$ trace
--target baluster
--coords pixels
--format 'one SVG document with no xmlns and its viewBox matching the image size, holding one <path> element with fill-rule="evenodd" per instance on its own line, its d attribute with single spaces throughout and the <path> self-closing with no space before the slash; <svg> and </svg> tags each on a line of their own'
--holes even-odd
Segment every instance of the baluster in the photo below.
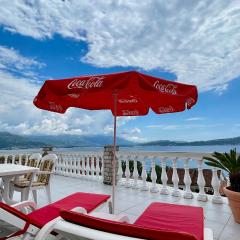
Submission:
<svg viewBox="0 0 240 240">
<path fill-rule="evenodd" d="M 128 156 L 126 160 L 126 172 L 125 170 L 126 177 L 125 186 L 126 188 L 130 188 L 131 187 L 130 178 L 130 173 L 129 164 L 129 160 L 130 156 Z"/>
<path fill-rule="evenodd" d="M 153 157 L 151 160 L 151 176 L 152 184 L 150 188 L 150 192 L 155 193 L 156 193 L 160 190 L 157 188 L 156 182 L 157 180 L 157 176 L 155 167 L 155 163 L 156 157 Z"/>
<path fill-rule="evenodd" d="M 134 164 L 133 177 L 134 180 L 132 186 L 133 189 L 137 189 L 141 187 L 139 185 L 138 182 L 139 175 L 137 167 L 137 162 L 138 156 L 135 156 L 134 160 Z"/>
<path fill-rule="evenodd" d="M 96 156 L 96 178 L 98 182 L 100 179 L 100 166 L 99 162 L 100 160 L 100 156 Z"/>
<path fill-rule="evenodd" d="M 77 176 L 78 171 L 77 173 L 78 166 L 78 162 L 77 158 L 78 160 L 77 155 L 75 152 L 74 156 L 73 167 L 73 173 L 74 177 L 78 177 Z"/>
<path fill-rule="evenodd" d="M 149 187 L 146 180 L 147 178 L 146 163 L 146 161 L 147 157 L 144 157 L 142 161 L 142 172 L 141 176 L 142 180 L 141 190 L 144 191 L 148 191 L 149 189 Z"/>
<path fill-rule="evenodd" d="M 79 177 L 81 177 L 85 174 L 83 174 L 84 170 L 84 164 L 83 166 L 84 159 L 82 155 L 80 157 L 79 170 Z"/>
<path fill-rule="evenodd" d="M 223 202 L 223 200 L 219 192 L 220 185 L 220 181 L 218 176 L 217 173 L 217 168 L 213 167 L 215 168 L 212 168 L 212 179 L 211 184 L 213 188 L 214 192 L 212 199 L 212 202 L 218 204 L 222 204 Z"/>
<path fill-rule="evenodd" d="M 80 178 L 81 176 L 81 156 L 82 155 L 78 154 L 78 160 L 77 173 L 77 177 Z"/>
<path fill-rule="evenodd" d="M 188 158 L 184 160 L 184 170 L 185 168 L 184 180 L 185 187 L 184 196 L 183 194 L 184 198 L 191 199 L 193 198 L 193 194 L 190 187 L 191 185 L 191 181 L 192 183 L 189 171 L 189 163 L 190 159 Z"/>
<path fill-rule="evenodd" d="M 64 173 L 64 159 L 65 157 L 64 156 L 66 155 L 62 154 L 61 153 L 60 164 L 59 168 L 60 170 L 60 175 L 63 175 Z"/>
<path fill-rule="evenodd" d="M 66 155 L 66 158 L 64 160 L 64 165 L 63 163 L 64 168 L 63 175 L 66 176 L 67 176 L 67 164 L 69 159 L 69 155 Z"/>
<path fill-rule="evenodd" d="M 25 154 L 25 161 L 24 165 L 27 166 L 28 160 L 28 154 Z"/>
<path fill-rule="evenodd" d="M 7 164 L 8 162 L 8 155 L 5 155 L 4 158 L 4 163 Z"/>
<path fill-rule="evenodd" d="M 19 165 L 22 165 L 22 154 L 19 154 Z"/>
<path fill-rule="evenodd" d="M 90 160 L 90 156 L 88 155 L 87 154 L 86 161 L 86 175 L 89 180 L 90 172 L 90 162 L 89 164 Z"/>
<path fill-rule="evenodd" d="M 100 172 L 101 176 L 100 177 L 100 181 L 103 181 L 103 176 L 104 172 L 103 174 L 104 168 L 104 164 L 103 157 L 102 154 L 99 158 L 100 162 L 99 160 Z"/>
<path fill-rule="evenodd" d="M 166 163 L 167 159 L 165 156 L 162 160 L 162 165 L 161 163 L 162 168 L 161 179 L 162 183 L 162 187 L 160 191 L 160 194 L 168 195 L 169 193 L 169 189 L 168 191 L 167 184 L 168 178 L 166 170 Z"/>
<path fill-rule="evenodd" d="M 172 177 L 173 187 L 172 196 L 178 197 L 182 196 L 181 195 L 180 191 L 178 187 L 179 179 L 177 171 L 177 162 L 178 158 L 175 158 L 172 160 L 173 164 L 173 173 Z"/>
<path fill-rule="evenodd" d="M 207 194 L 206 194 L 204 190 L 205 184 L 205 179 L 204 179 L 202 166 L 203 162 L 202 160 L 198 160 L 198 176 L 197 183 L 199 187 L 199 192 L 197 198 L 198 201 L 204 201 L 204 202 L 208 200 Z"/>
<path fill-rule="evenodd" d="M 13 153 L 12 158 L 12 164 L 15 164 L 15 155 Z"/>
<path fill-rule="evenodd" d="M 92 180 L 95 180 L 96 178 L 96 174 L 95 176 L 96 170 L 95 164 L 96 162 L 96 158 L 93 154 L 92 156 L 92 157 L 91 161 L 92 159 L 91 163 L 91 174 Z"/>
<path fill-rule="evenodd" d="M 118 159 L 119 159 L 118 162 L 118 173 L 117 174 L 118 180 L 117 184 L 120 185 L 124 185 L 123 177 L 122 162 L 122 156 L 119 156 Z"/>
</svg>

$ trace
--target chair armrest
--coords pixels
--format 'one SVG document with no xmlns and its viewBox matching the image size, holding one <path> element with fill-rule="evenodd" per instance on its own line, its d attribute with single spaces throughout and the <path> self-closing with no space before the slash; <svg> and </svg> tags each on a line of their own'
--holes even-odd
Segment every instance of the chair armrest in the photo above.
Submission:
<svg viewBox="0 0 240 240">
<path fill-rule="evenodd" d="M 11 205 L 12 207 L 16 209 L 21 210 L 24 208 L 29 207 L 33 210 L 35 210 L 37 208 L 37 204 L 35 202 L 29 201 L 22 201 L 24 202 L 17 203 L 13 205 Z"/>
<path fill-rule="evenodd" d="M 39 171 L 35 173 L 36 175 L 43 174 L 49 174 L 47 175 L 53 174 L 53 172 L 45 171 Z"/>
</svg>

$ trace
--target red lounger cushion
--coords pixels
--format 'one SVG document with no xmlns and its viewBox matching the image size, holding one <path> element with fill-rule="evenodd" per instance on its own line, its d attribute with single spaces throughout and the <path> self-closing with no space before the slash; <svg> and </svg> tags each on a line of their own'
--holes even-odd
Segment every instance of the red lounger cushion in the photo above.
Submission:
<svg viewBox="0 0 240 240">
<path fill-rule="evenodd" d="M 187 233 L 172 231 L 174 230 L 162 230 L 150 228 L 139 226 L 133 224 L 121 223 L 104 219 L 102 219 L 79 213 L 71 211 L 62 210 L 60 213 L 60 216 L 67 221 L 83 226 L 94 229 L 116 234 L 132 237 L 147 239 L 152 240 L 197 240 L 193 235 Z"/>
<path fill-rule="evenodd" d="M 199 240 L 204 240 L 204 223 L 203 208 L 190 206 L 172 204 L 160 203 L 152 203 L 135 222 L 134 224 L 137 225 L 151 228 L 164 229 L 173 230 L 179 232 L 187 232 L 195 236 Z"/>
<path fill-rule="evenodd" d="M 60 215 L 60 209 L 63 209 L 70 210 L 76 207 L 81 207 L 85 208 L 87 212 L 90 212 L 106 201 L 110 198 L 110 195 L 97 194 L 89 193 L 80 192 L 73 194 L 62 199 L 56 202 L 36 210 L 28 215 L 29 218 L 32 224 L 33 224 L 40 228 L 43 226 L 47 223 Z"/>
</svg>

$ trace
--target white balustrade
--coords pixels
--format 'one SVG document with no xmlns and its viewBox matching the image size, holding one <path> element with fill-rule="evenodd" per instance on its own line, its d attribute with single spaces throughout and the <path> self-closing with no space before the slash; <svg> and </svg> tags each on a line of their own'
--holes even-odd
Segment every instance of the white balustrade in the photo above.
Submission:
<svg viewBox="0 0 240 240">
<path fill-rule="evenodd" d="M 4 158 L 4 163 L 7 164 L 8 159 L 8 155 L 5 155 Z"/>
<path fill-rule="evenodd" d="M 159 190 L 156 184 L 157 178 L 157 176 L 155 166 L 156 157 L 153 157 L 151 160 L 151 176 L 152 184 L 150 188 L 150 192 L 155 193 L 157 193 Z"/>
<path fill-rule="evenodd" d="M 96 178 L 99 182 L 100 178 L 100 162 L 99 164 L 100 160 L 100 158 L 98 155 L 96 158 Z"/>
<path fill-rule="evenodd" d="M 220 186 L 220 180 L 217 174 L 217 168 L 214 167 L 212 170 L 212 179 L 211 184 L 213 188 L 214 193 L 212 198 L 212 202 L 214 203 L 221 204 L 223 203 L 223 200 L 219 192 Z"/>
<path fill-rule="evenodd" d="M 123 185 L 127 188 L 130 188 L 131 186 L 130 180 L 130 176 L 129 161 L 129 157 L 130 159 L 129 155 L 128 158 L 126 160 L 126 167 L 125 174 L 126 178 L 125 185 Z"/>
<path fill-rule="evenodd" d="M 184 160 L 184 170 L 185 168 L 184 179 L 185 188 L 184 195 L 183 193 L 184 198 L 188 199 L 192 199 L 193 198 L 193 194 L 191 190 L 191 183 L 192 183 L 189 171 L 189 161 L 192 160 L 188 158 Z"/>
<path fill-rule="evenodd" d="M 168 178 L 166 170 L 166 164 L 167 158 L 165 157 L 163 157 L 161 161 L 162 171 L 161 175 L 162 187 L 160 191 L 160 194 L 168 195 L 169 193 L 169 189 L 168 191 L 167 184 Z"/>
<path fill-rule="evenodd" d="M 173 165 L 173 173 L 172 177 L 173 187 L 172 196 L 179 197 L 181 196 L 181 193 L 178 186 L 179 182 L 179 179 L 177 171 L 177 162 L 178 158 L 174 158 L 172 161 Z"/>
<path fill-rule="evenodd" d="M 199 161 L 198 159 L 198 176 L 197 183 L 199 187 L 199 192 L 197 198 L 198 201 L 204 201 L 204 202 L 208 200 L 207 194 L 206 194 L 204 190 L 205 184 L 205 180 L 203 174 L 203 167 L 202 169 L 203 162 L 201 158 Z"/>
<path fill-rule="evenodd" d="M 123 185 L 127 188 L 139 189 L 142 191 L 158 192 L 160 189 L 160 194 L 169 194 L 171 189 L 172 196 L 181 196 L 190 199 L 196 196 L 199 201 L 208 201 L 208 196 L 205 192 L 205 181 L 203 173 L 203 163 L 202 156 L 206 156 L 206 153 L 179 153 L 145 152 L 119 152 L 118 157 L 119 161 L 118 174 L 119 179 L 118 184 Z M 58 159 L 54 171 L 55 174 L 71 177 L 75 177 L 83 179 L 90 179 L 96 181 L 102 182 L 103 175 L 103 152 L 56 152 L 58 155 Z M 6 154 L 5 152 L 1 155 L 2 163 L 8 163 L 27 164 L 28 157 L 33 153 L 27 152 L 11 153 L 10 151 Z M 223 199 L 219 192 L 220 184 L 220 180 L 216 169 L 212 168 L 212 179 L 211 183 L 214 193 L 211 198 L 213 203 L 222 203 Z M 198 175 L 197 182 L 199 190 L 198 194 L 191 191 L 192 180 L 190 174 L 190 169 L 196 160 L 198 167 Z M 179 189 L 179 177 L 177 171 L 177 161 L 181 164 L 181 168 L 184 167 L 184 191 Z M 168 180 L 169 182 L 167 171 L 167 158 L 172 160 L 173 173 L 172 177 L 173 187 L 167 186 Z M 157 159 L 161 159 L 161 185 L 157 184 L 157 176 L 156 169 Z M 138 165 L 138 161 L 141 162 L 142 169 L 141 176 L 139 178 Z M 131 176 L 129 165 L 130 160 L 133 161 L 133 172 Z M 147 182 L 148 173 L 150 175 L 152 183 Z M 126 167 L 124 170 L 122 167 L 121 161 L 125 163 Z M 150 168 L 152 169 L 151 173 L 149 172 Z"/>
<path fill-rule="evenodd" d="M 133 189 L 137 189 L 141 187 L 140 186 L 138 183 L 139 173 L 138 174 L 137 164 L 138 156 L 135 156 L 134 159 L 134 163 L 133 178 L 134 180 L 132 186 Z"/>
<path fill-rule="evenodd" d="M 146 180 L 147 178 L 146 163 L 146 157 L 144 157 L 142 161 L 142 175 L 141 173 L 142 181 L 141 190 L 144 191 L 148 191 L 149 189 L 149 187 Z"/>
<path fill-rule="evenodd" d="M 122 158 L 121 157 L 123 156 L 119 156 L 118 159 L 118 169 L 117 176 L 118 180 L 117 184 L 120 185 L 124 185 L 123 171 L 122 166 Z"/>
</svg>

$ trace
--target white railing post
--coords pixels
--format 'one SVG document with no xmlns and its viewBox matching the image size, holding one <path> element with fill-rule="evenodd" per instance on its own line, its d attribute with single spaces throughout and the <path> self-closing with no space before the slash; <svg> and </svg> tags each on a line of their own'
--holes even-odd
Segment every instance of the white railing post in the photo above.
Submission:
<svg viewBox="0 0 240 240">
<path fill-rule="evenodd" d="M 215 168 L 212 168 L 212 179 L 211 184 L 213 188 L 214 192 L 212 199 L 212 202 L 218 204 L 222 204 L 223 202 L 223 200 L 219 192 L 220 185 L 220 181 L 218 176 L 217 173 L 217 168 L 213 167 Z"/>
<path fill-rule="evenodd" d="M 146 163 L 146 161 L 147 157 L 144 157 L 142 161 L 142 175 L 141 173 L 142 181 L 141 190 L 144 191 L 148 191 L 149 189 L 149 187 L 146 180 L 147 178 Z"/>
<path fill-rule="evenodd" d="M 19 154 L 19 165 L 22 165 L 22 154 Z"/>
<path fill-rule="evenodd" d="M 139 176 L 138 172 L 137 165 L 138 156 L 135 156 L 134 159 L 134 166 L 133 175 L 133 179 L 134 179 L 132 187 L 133 189 L 137 189 L 141 187 L 139 186 L 138 181 Z"/>
<path fill-rule="evenodd" d="M 161 175 L 162 187 L 160 190 L 160 194 L 168 195 L 169 193 L 169 189 L 168 191 L 167 184 L 168 178 L 166 170 L 166 163 L 167 159 L 165 156 L 161 161 L 162 171 Z"/>
<path fill-rule="evenodd" d="M 188 158 L 184 160 L 184 170 L 185 168 L 184 179 L 185 188 L 184 195 L 183 193 L 184 198 L 188 199 L 192 199 L 193 198 L 193 194 L 191 190 L 191 181 L 192 183 L 189 171 L 189 163 L 190 159 Z"/>
<path fill-rule="evenodd" d="M 150 192 L 155 193 L 157 193 L 159 190 L 156 184 L 157 178 L 156 170 L 155 167 L 155 163 L 156 157 L 153 157 L 151 160 L 151 176 L 152 184 L 150 188 Z"/>
<path fill-rule="evenodd" d="M 9 155 L 5 155 L 4 158 L 4 163 L 7 164 L 8 156 Z"/>
<path fill-rule="evenodd" d="M 172 196 L 178 197 L 182 196 L 181 195 L 178 185 L 179 183 L 179 179 L 177 171 L 177 162 L 178 158 L 174 158 L 172 161 L 173 165 L 173 173 L 172 177 L 173 187 Z"/>
<path fill-rule="evenodd" d="M 129 155 L 126 160 L 126 168 L 125 173 L 126 177 L 125 186 L 126 188 L 130 188 L 131 187 L 130 178 L 129 162 L 129 157 L 130 159 Z"/>
<path fill-rule="evenodd" d="M 99 164 L 100 159 L 99 161 L 100 157 L 98 156 L 96 156 L 96 178 L 99 182 L 100 178 L 100 162 Z"/>
<path fill-rule="evenodd" d="M 199 160 L 198 161 L 198 176 L 197 183 L 199 187 L 199 192 L 197 198 L 198 201 L 204 201 L 204 202 L 208 200 L 207 194 L 206 194 L 204 190 L 205 184 L 205 180 L 203 174 L 203 167 L 202 169 L 203 160 L 201 159 Z"/>
<path fill-rule="evenodd" d="M 123 177 L 122 162 L 122 156 L 119 156 L 118 159 L 118 171 L 117 176 L 118 180 L 117 184 L 120 185 L 124 185 Z"/>
</svg>

